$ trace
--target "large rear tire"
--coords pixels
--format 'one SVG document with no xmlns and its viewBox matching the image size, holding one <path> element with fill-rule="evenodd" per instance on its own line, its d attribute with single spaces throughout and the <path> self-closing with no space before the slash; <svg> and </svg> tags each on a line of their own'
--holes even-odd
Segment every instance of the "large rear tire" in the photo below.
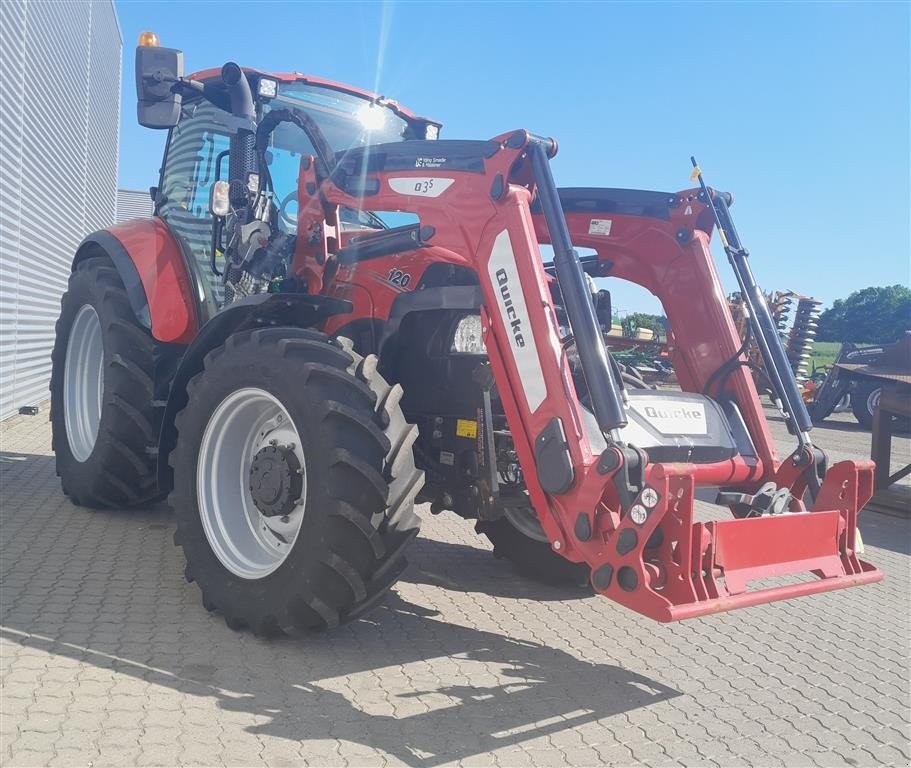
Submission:
<svg viewBox="0 0 911 768">
<path fill-rule="evenodd" d="M 418 532 L 420 521 L 413 510 L 414 500 L 423 483 L 423 474 L 415 468 L 412 448 L 418 429 L 406 422 L 399 406 L 401 386 L 391 386 L 376 372 L 376 357 L 360 358 L 349 346 L 310 329 L 272 328 L 237 333 L 205 357 L 204 368 L 188 385 L 188 403 L 175 419 L 179 437 L 169 460 L 174 472 L 174 488 L 170 500 L 177 517 L 176 543 L 184 549 L 187 578 L 199 584 L 206 608 L 219 611 L 232 629 L 250 627 L 256 634 L 328 629 L 356 617 L 380 601 L 405 568 L 404 550 Z"/>
<path fill-rule="evenodd" d="M 65 493 L 78 505 L 98 508 L 135 506 L 154 499 L 158 494 L 153 449 L 157 442 L 153 411 L 155 343 L 147 330 L 137 323 L 119 275 L 108 257 L 93 257 L 79 263 L 70 277 L 67 291 L 63 294 L 52 355 L 51 400 L 52 445 L 56 455 L 56 469 Z"/>
</svg>

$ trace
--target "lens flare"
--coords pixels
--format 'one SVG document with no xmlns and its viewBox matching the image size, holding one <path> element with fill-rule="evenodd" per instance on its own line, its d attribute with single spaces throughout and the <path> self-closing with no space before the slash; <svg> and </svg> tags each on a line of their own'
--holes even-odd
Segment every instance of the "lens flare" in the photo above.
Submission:
<svg viewBox="0 0 911 768">
<path fill-rule="evenodd" d="M 375 131 L 383 128 L 386 121 L 386 110 L 372 103 L 360 108 L 356 114 L 358 120 L 364 127 L 367 131 Z"/>
</svg>

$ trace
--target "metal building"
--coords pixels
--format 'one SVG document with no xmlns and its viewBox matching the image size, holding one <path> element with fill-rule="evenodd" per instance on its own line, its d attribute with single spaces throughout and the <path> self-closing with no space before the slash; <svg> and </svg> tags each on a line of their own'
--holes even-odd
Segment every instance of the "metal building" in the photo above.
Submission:
<svg viewBox="0 0 911 768">
<path fill-rule="evenodd" d="M 117 189 L 116 215 L 116 224 L 138 218 L 149 218 L 153 215 L 154 207 L 149 191 L 135 190 L 121 188 Z"/>
<path fill-rule="evenodd" d="M 122 38 L 112 0 L 53 2 L 1 1 L 0 6 L 0 419 L 48 399 L 54 327 L 76 247 L 86 233 L 111 224 L 115 219 L 118 157 Z"/>
</svg>

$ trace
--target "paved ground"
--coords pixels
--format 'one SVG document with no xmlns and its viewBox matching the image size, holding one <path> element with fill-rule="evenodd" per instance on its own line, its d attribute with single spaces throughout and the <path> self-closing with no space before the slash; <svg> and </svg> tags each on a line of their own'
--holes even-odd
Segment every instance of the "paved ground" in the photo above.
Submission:
<svg viewBox="0 0 911 768">
<path fill-rule="evenodd" d="M 385 606 L 366 619 L 328 635 L 302 640 L 263 641 L 232 631 L 202 608 L 196 586 L 184 583 L 179 552 L 171 544 L 173 524 L 165 508 L 99 513 L 73 507 L 58 491 L 45 413 L 0 424 L 2 481 L 0 762 L 5 765 L 438 765 L 455 761 L 470 765 L 907 765 L 911 762 L 909 702 L 909 578 L 911 522 L 869 513 L 861 522 L 869 556 L 888 576 L 881 584 L 670 625 L 653 624 L 602 599 L 528 584 L 491 556 L 468 522 L 429 515 L 411 558 L 415 567 Z M 815 434 L 835 459 L 867 455 L 869 437 L 844 418 Z M 904 439 L 898 458 L 911 450 Z"/>
</svg>

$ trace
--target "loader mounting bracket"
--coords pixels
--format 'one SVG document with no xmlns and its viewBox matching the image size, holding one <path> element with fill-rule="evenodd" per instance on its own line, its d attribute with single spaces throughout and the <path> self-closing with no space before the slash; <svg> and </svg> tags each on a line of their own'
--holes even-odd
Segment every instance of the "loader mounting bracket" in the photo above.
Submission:
<svg viewBox="0 0 911 768">
<path fill-rule="evenodd" d="M 607 448 L 602 454 L 597 465 L 597 472 L 602 475 L 613 473 L 612 479 L 622 510 L 628 510 L 644 484 L 645 469 L 648 464 L 648 458 L 646 452 L 634 446 L 626 445 L 614 445 Z"/>
</svg>

